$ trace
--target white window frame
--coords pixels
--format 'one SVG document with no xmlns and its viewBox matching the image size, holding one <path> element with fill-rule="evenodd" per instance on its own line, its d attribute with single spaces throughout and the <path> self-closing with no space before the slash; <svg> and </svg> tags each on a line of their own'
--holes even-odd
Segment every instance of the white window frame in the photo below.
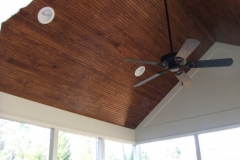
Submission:
<svg viewBox="0 0 240 160">
<path fill-rule="evenodd" d="M 97 159 L 100 160 L 105 160 L 105 138 L 93 136 L 93 135 L 80 132 L 77 132 L 72 130 L 59 128 L 57 127 L 53 127 L 47 124 L 42 123 L 24 119 L 18 117 L 14 117 L 0 114 L 0 118 L 2 119 L 24 123 L 33 125 L 46 128 L 50 128 L 51 130 L 51 136 L 49 154 L 49 160 L 57 160 L 58 139 L 58 131 L 60 130 L 62 131 L 80 135 L 94 137 L 98 138 L 98 155 Z M 230 129 L 239 128 L 240 124 L 236 124 L 238 125 L 233 125 L 222 127 L 207 130 L 191 133 L 174 136 L 162 138 L 160 139 L 155 139 L 150 141 L 139 143 L 134 143 L 136 144 L 125 142 L 124 140 L 120 140 L 116 139 L 110 137 L 108 140 L 111 140 L 124 143 L 132 144 L 133 146 L 133 150 L 134 160 L 140 160 L 140 152 L 139 145 L 142 144 L 146 143 L 159 141 L 171 139 L 175 138 L 179 138 L 189 136 L 194 136 L 195 142 L 197 160 L 201 160 L 201 153 L 200 148 L 198 135 L 201 134 L 213 132 L 226 130 Z"/>
</svg>

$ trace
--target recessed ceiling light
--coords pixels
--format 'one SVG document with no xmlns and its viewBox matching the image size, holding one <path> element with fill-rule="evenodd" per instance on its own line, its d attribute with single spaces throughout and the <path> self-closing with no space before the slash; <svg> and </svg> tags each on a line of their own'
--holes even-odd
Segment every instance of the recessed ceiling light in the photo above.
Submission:
<svg viewBox="0 0 240 160">
<path fill-rule="evenodd" d="M 45 7 L 41 9 L 38 14 L 38 18 L 39 22 L 43 24 L 47 24 L 51 22 L 53 19 L 55 15 L 55 14 L 54 10 L 50 7 Z"/>
<path fill-rule="evenodd" d="M 136 69 L 135 73 L 135 77 L 136 75 L 137 77 L 142 75 L 144 73 L 145 69 L 145 67 L 144 66 L 140 66 L 140 67 Z"/>
</svg>

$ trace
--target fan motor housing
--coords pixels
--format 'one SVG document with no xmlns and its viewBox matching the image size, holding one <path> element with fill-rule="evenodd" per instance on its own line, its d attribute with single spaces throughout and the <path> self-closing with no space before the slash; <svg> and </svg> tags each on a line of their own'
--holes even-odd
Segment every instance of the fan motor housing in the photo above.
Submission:
<svg viewBox="0 0 240 160">
<path fill-rule="evenodd" d="M 175 72 L 179 70 L 180 68 L 180 63 L 183 59 L 175 57 L 177 53 L 175 52 L 171 53 L 169 53 L 161 57 L 161 62 L 166 64 L 165 68 L 171 70 L 169 71 Z"/>
</svg>

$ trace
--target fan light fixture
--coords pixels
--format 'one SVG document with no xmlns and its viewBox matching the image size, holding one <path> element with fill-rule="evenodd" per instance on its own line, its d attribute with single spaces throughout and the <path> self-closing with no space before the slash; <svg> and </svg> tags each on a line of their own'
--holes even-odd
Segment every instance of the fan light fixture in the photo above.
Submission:
<svg viewBox="0 0 240 160">
<path fill-rule="evenodd" d="M 169 70 L 175 73 L 175 75 L 185 88 L 191 87 L 193 83 L 189 76 L 182 70 L 183 67 L 194 68 L 199 68 L 220 67 L 224 67 L 231 66 L 233 62 L 232 58 L 205 60 L 193 61 L 187 62 L 186 59 L 198 46 L 200 43 L 198 40 L 194 39 L 187 39 L 183 45 L 178 52 L 173 52 L 172 40 L 171 36 L 171 32 L 169 18 L 167 4 L 167 0 L 164 0 L 166 14 L 167 24 L 169 39 L 170 49 L 170 53 L 166 54 L 165 55 L 161 57 L 160 62 L 147 61 L 143 60 L 132 59 L 128 58 L 123 60 L 127 62 L 132 62 L 148 64 L 158 66 L 164 67 L 164 70 L 160 71 L 159 72 L 144 80 L 133 86 L 134 87 L 138 87 L 144 84 L 161 75 L 165 74 Z M 141 68 L 144 66 L 140 66 L 135 72 L 135 76 L 139 76 L 143 74 L 145 68 Z"/>
<path fill-rule="evenodd" d="M 135 76 L 137 77 L 142 75 L 145 71 L 145 67 L 143 66 L 141 66 L 137 68 L 135 72 Z"/>
<path fill-rule="evenodd" d="M 51 22 L 54 18 L 55 14 L 54 10 L 50 7 L 45 7 L 41 9 L 38 14 L 38 18 L 39 22 L 43 24 L 47 24 Z"/>
</svg>

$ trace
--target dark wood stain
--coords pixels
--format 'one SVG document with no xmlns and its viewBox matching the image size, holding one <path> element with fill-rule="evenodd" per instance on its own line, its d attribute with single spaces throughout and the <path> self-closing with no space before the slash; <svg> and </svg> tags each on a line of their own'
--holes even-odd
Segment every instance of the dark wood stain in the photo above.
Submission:
<svg viewBox="0 0 240 160">
<path fill-rule="evenodd" d="M 2 25 L 0 37 L 0 91 L 21 97 L 71 112 L 125 127 L 134 128 L 139 124 L 178 82 L 172 73 L 168 73 L 138 88 L 132 88 L 133 85 L 163 69 L 155 66 L 146 66 L 146 72 L 143 76 L 136 78 L 133 73 L 139 65 L 123 62 L 123 58 L 132 58 L 158 61 L 160 57 L 169 52 L 169 48 L 164 5 L 164 1 L 152 0 L 123 0 L 119 1 L 111 0 L 90 0 L 74 0 L 70 1 L 56 0 L 34 0 L 29 6 L 23 9 Z M 174 50 L 178 51 L 187 38 L 196 38 L 202 43 L 192 54 L 188 60 L 198 60 L 209 48 L 215 41 L 236 45 L 240 45 L 240 19 L 240 1 L 232 0 L 188 0 L 182 1 L 168 0 Z M 54 8 L 56 15 L 54 19 L 50 24 L 44 25 L 40 24 L 37 19 L 37 14 L 40 9 L 46 6 Z"/>
</svg>

